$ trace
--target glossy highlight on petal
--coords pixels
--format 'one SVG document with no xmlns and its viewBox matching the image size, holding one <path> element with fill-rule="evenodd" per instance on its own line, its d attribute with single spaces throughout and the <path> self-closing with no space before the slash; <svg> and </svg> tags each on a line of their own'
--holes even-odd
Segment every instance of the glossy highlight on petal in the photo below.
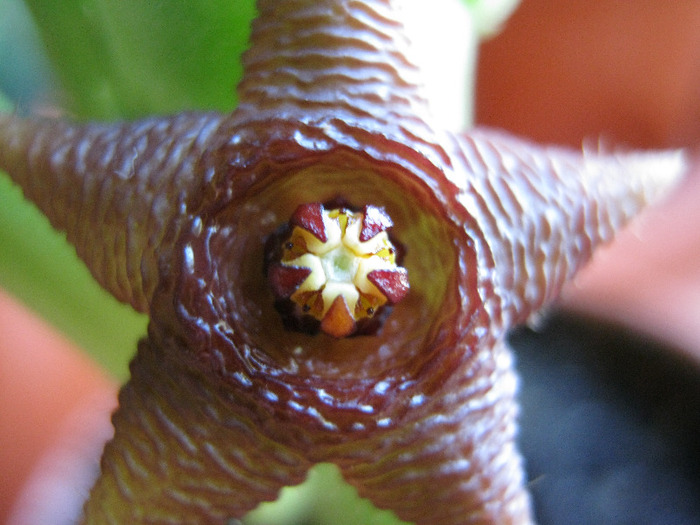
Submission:
<svg viewBox="0 0 700 525">
<path fill-rule="evenodd" d="M 183 196 L 196 188 L 197 182 L 192 176 L 197 160 L 212 142 L 224 117 L 216 114 L 185 113 L 174 117 L 153 118 L 131 123 L 99 124 L 95 123 L 81 124 L 35 117 L 25 119 L 0 115 L 0 164 L 23 189 L 26 197 L 34 202 L 58 230 L 64 231 L 98 282 L 120 300 L 129 303 L 138 311 L 147 312 L 153 292 L 158 283 L 158 258 L 169 250 L 168 229 L 176 231 L 182 218 Z"/>
<path fill-rule="evenodd" d="M 117 297 L 151 316 L 148 338 L 141 343 L 114 417 L 115 439 L 105 448 L 101 474 L 86 506 L 86 523 L 177 522 L 221 523 L 275 497 L 280 487 L 300 482 L 309 466 L 318 462 L 335 462 L 346 479 L 374 503 L 420 525 L 532 523 L 525 473 L 517 447 L 517 380 L 505 338 L 508 330 L 554 299 L 565 282 L 642 207 L 662 197 L 684 174 L 688 160 L 679 152 L 625 153 L 585 152 L 542 146 L 489 129 L 457 133 L 435 128 L 404 18 L 403 0 L 261 0 L 239 88 L 241 104 L 229 115 L 190 113 L 129 123 L 91 124 L 0 116 L 0 164 L 68 238 L 101 284 Z"/>
<path fill-rule="evenodd" d="M 365 242 L 374 237 L 381 232 L 385 231 L 393 226 L 393 222 L 391 220 L 381 209 L 372 206 L 366 205 L 362 211 L 363 216 L 361 229 L 359 239 L 361 242 Z"/>
<path fill-rule="evenodd" d="M 367 275 L 367 279 L 379 289 L 386 296 L 388 301 L 392 304 L 396 304 L 404 298 L 409 289 L 409 285 L 406 271 L 402 269 L 390 270 L 378 270 L 371 271 Z"/>
</svg>

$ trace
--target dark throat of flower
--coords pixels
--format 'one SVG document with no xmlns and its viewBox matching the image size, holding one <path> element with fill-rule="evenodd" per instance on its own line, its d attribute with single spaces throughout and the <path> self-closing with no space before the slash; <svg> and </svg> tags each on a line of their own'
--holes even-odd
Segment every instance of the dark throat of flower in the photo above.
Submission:
<svg viewBox="0 0 700 525">
<path fill-rule="evenodd" d="M 315 203 L 299 205 L 287 224 L 283 225 L 266 243 L 265 266 L 269 283 L 284 324 L 289 329 L 312 334 L 322 332 L 336 338 L 376 333 L 390 311 L 390 307 L 403 299 L 409 290 L 408 272 L 399 265 L 403 247 L 390 237 L 389 232 L 394 223 L 382 208 L 366 204 L 359 212 L 347 206 Z"/>
</svg>

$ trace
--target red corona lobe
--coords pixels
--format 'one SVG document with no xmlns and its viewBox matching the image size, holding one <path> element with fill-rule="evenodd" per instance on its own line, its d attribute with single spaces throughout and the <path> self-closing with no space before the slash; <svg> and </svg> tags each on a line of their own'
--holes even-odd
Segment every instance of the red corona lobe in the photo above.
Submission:
<svg viewBox="0 0 700 525">
<path fill-rule="evenodd" d="M 319 203 L 311 203 L 298 206 L 290 220 L 290 224 L 301 227 L 311 233 L 322 242 L 326 242 L 327 238 L 322 214 L 323 206 Z"/>
<path fill-rule="evenodd" d="M 402 300 L 408 292 L 409 288 L 408 276 L 406 270 L 401 268 L 391 270 L 374 270 L 367 275 L 368 280 L 378 288 L 387 298 L 390 304 L 395 304 Z"/>
<path fill-rule="evenodd" d="M 375 206 L 367 205 L 362 209 L 363 215 L 362 226 L 359 238 L 361 242 L 365 242 L 375 236 L 379 233 L 392 227 L 393 224 L 389 216 L 381 209 Z"/>
<path fill-rule="evenodd" d="M 289 298 L 307 278 L 312 271 L 308 268 L 302 268 L 286 266 L 279 264 L 272 264 L 268 272 L 268 279 L 275 295 L 282 298 Z"/>
</svg>

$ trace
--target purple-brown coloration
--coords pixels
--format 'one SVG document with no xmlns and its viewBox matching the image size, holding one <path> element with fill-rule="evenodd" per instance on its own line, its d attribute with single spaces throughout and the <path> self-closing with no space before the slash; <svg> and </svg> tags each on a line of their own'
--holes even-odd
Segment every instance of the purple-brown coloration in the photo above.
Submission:
<svg viewBox="0 0 700 525">
<path fill-rule="evenodd" d="M 363 496 L 407 520 L 430 525 L 530 523 L 531 511 L 520 457 L 516 448 L 516 381 L 511 354 L 504 342 L 506 331 L 555 298 L 565 281 L 638 210 L 664 193 L 685 171 L 684 159 L 674 153 L 603 155 L 542 147 L 492 131 L 448 132 L 434 126 L 402 20 L 401 0 L 260 0 L 240 91 L 240 105 L 231 115 L 189 114 L 125 124 L 78 124 L 0 115 L 0 164 L 68 238 L 101 284 L 119 298 L 152 315 L 148 338 L 141 342 L 114 418 L 115 436 L 105 449 L 100 477 L 84 510 L 88 523 L 223 523 L 276 496 L 281 487 L 300 482 L 313 462 L 332 461 Z M 369 204 L 385 209 L 406 252 L 404 264 L 411 279 L 411 292 L 392 312 L 376 335 L 342 339 L 287 331 L 277 313 L 262 267 L 266 240 L 304 203 L 330 201 L 339 197 L 359 208 Z"/>
</svg>

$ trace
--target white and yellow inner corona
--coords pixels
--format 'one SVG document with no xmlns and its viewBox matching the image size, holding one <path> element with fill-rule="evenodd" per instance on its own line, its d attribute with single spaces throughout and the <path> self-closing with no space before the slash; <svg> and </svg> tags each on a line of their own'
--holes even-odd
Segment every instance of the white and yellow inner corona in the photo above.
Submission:
<svg viewBox="0 0 700 525">
<path fill-rule="evenodd" d="M 387 303 L 393 304 L 402 298 L 408 290 L 407 271 L 397 265 L 396 252 L 387 232 L 392 225 L 391 221 L 382 209 L 367 205 L 362 211 L 354 212 L 345 208 L 325 209 L 321 204 L 301 205 L 290 220 L 291 233 L 284 243 L 280 263 L 274 266 L 270 280 L 276 295 L 288 298 L 296 304 L 302 314 L 311 316 L 321 322 L 321 330 L 335 337 L 343 337 L 354 332 L 357 321 L 372 317 Z"/>
</svg>

